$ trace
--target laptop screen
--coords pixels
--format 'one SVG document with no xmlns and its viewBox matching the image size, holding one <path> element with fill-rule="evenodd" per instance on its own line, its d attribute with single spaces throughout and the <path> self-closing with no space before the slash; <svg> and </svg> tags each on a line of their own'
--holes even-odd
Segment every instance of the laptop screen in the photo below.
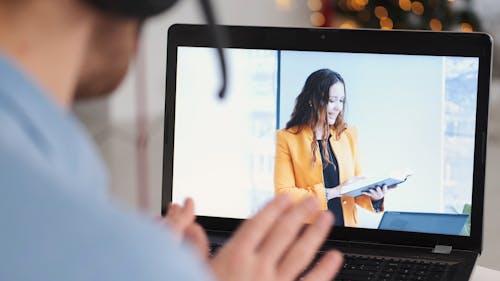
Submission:
<svg viewBox="0 0 500 281">
<path fill-rule="evenodd" d="M 393 219 L 405 221 L 421 214 L 445 214 L 436 221 L 440 224 L 449 218 L 451 224 L 464 214 L 469 215 L 458 232 L 453 230 L 452 235 L 470 235 L 470 217 L 473 181 L 479 58 L 473 57 L 389 54 L 232 48 L 225 49 L 228 65 L 229 84 L 226 99 L 220 100 L 215 96 L 221 81 L 216 52 L 214 48 L 177 46 L 177 59 L 172 188 L 172 201 L 181 203 L 188 196 L 196 201 L 196 215 L 211 217 L 245 219 L 253 214 L 278 193 L 288 193 L 295 199 L 308 195 L 316 196 L 324 209 L 336 212 L 336 226 L 384 230 L 381 220 L 386 212 L 407 214 Z M 393 225 L 391 230 L 445 234 L 451 231 L 431 224 L 414 224 L 410 231 Z M 310 116 L 319 116 L 317 124 L 327 124 L 329 139 L 324 143 L 316 129 L 310 127 Z M 324 77 L 333 74 L 342 80 L 332 82 Z M 337 82 L 344 86 L 330 91 Z M 299 94 L 308 99 L 298 99 Z"/>
</svg>

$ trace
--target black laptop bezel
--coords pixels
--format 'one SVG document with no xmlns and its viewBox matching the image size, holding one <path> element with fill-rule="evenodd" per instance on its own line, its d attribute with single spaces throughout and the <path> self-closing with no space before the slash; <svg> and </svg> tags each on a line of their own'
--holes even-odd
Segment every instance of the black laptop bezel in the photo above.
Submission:
<svg viewBox="0 0 500 281">
<path fill-rule="evenodd" d="M 471 229 L 470 236 L 457 236 L 343 227 L 337 228 L 329 234 L 329 240 L 340 240 L 429 247 L 437 245 L 449 245 L 455 249 L 468 250 L 482 253 L 484 189 L 489 91 L 491 76 L 491 58 L 492 38 L 486 33 L 471 33 L 412 31 L 353 30 L 337 29 L 295 28 L 236 26 L 223 26 L 229 39 L 222 47 L 237 48 L 285 50 L 322 51 L 338 52 L 450 56 L 479 57 L 478 89 L 476 121 L 473 181 L 473 193 L 471 215 Z M 168 204 L 172 199 L 172 188 L 174 145 L 175 104 L 177 55 L 177 46 L 215 47 L 215 45 L 210 35 L 210 29 L 205 25 L 176 24 L 170 27 L 168 33 L 165 111 L 163 170 L 162 202 L 161 211 L 165 215 Z M 235 219 L 199 216 L 198 220 L 205 229 L 232 232 L 243 220 Z"/>
</svg>

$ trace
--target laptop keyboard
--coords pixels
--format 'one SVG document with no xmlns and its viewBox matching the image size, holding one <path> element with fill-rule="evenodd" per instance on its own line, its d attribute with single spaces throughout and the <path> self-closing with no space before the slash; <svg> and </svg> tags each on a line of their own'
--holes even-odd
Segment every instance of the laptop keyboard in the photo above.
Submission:
<svg viewBox="0 0 500 281">
<path fill-rule="evenodd" d="M 450 264 L 434 261 L 408 259 L 389 257 L 367 256 L 344 254 L 344 263 L 343 267 L 338 275 L 335 279 L 337 281 L 422 281 L 437 281 L 444 280 Z M 222 245 L 218 244 L 212 244 L 210 254 L 214 255 Z M 319 259 L 324 252 L 320 252 L 316 259 Z M 309 267 L 305 272 L 310 271 Z"/>
<path fill-rule="evenodd" d="M 436 281 L 443 280 L 448 268 L 448 264 L 440 262 L 433 261 L 415 260 L 395 258 L 366 256 L 344 255 L 344 265 L 340 273 L 335 280 L 341 281 L 352 280 L 373 280 L 390 281 L 409 280 L 422 281 L 420 280 Z"/>
</svg>

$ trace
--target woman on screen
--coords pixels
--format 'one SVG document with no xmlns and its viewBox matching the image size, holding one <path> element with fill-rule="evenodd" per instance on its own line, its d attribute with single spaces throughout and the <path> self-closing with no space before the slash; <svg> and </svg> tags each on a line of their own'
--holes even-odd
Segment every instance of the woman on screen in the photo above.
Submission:
<svg viewBox="0 0 500 281">
<path fill-rule="evenodd" d="M 387 187 L 379 188 L 356 198 L 341 195 L 343 187 L 359 179 L 361 175 L 361 169 L 357 144 L 357 131 L 345 123 L 344 112 L 346 97 L 344 80 L 340 74 L 329 69 L 320 69 L 309 75 L 301 92 L 297 98 L 291 118 L 287 123 L 285 128 L 277 132 L 275 168 L 275 194 L 288 193 L 297 201 L 304 197 L 312 195 L 318 199 L 322 209 L 332 211 L 335 217 L 335 225 L 353 227 L 358 225 L 356 204 L 372 212 L 383 212 L 383 200 Z"/>
</svg>

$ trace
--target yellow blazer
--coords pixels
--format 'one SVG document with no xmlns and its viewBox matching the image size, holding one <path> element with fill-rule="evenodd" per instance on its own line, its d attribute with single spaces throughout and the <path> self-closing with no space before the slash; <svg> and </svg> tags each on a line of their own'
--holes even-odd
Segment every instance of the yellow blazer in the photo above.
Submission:
<svg viewBox="0 0 500 281">
<path fill-rule="evenodd" d="M 321 210 L 327 210 L 327 202 L 323 176 L 323 166 L 319 149 L 316 150 L 316 163 L 312 166 L 312 152 L 311 145 L 313 138 L 313 133 L 311 128 L 306 126 L 297 134 L 299 127 L 294 127 L 287 129 L 279 130 L 276 135 L 276 154 L 274 176 L 275 194 L 288 193 L 296 202 L 307 196 L 313 196 L 317 198 L 320 203 Z M 341 184 L 350 178 L 361 174 L 361 169 L 357 144 L 357 132 L 355 128 L 349 127 L 341 134 L 340 139 L 336 139 L 333 131 L 330 139 L 330 143 L 337 159 L 339 172 L 339 179 Z M 353 227 L 358 225 L 356 204 L 370 211 L 375 212 L 369 196 L 364 195 L 356 198 L 348 196 L 342 196 L 341 199 L 345 226 Z"/>
</svg>

